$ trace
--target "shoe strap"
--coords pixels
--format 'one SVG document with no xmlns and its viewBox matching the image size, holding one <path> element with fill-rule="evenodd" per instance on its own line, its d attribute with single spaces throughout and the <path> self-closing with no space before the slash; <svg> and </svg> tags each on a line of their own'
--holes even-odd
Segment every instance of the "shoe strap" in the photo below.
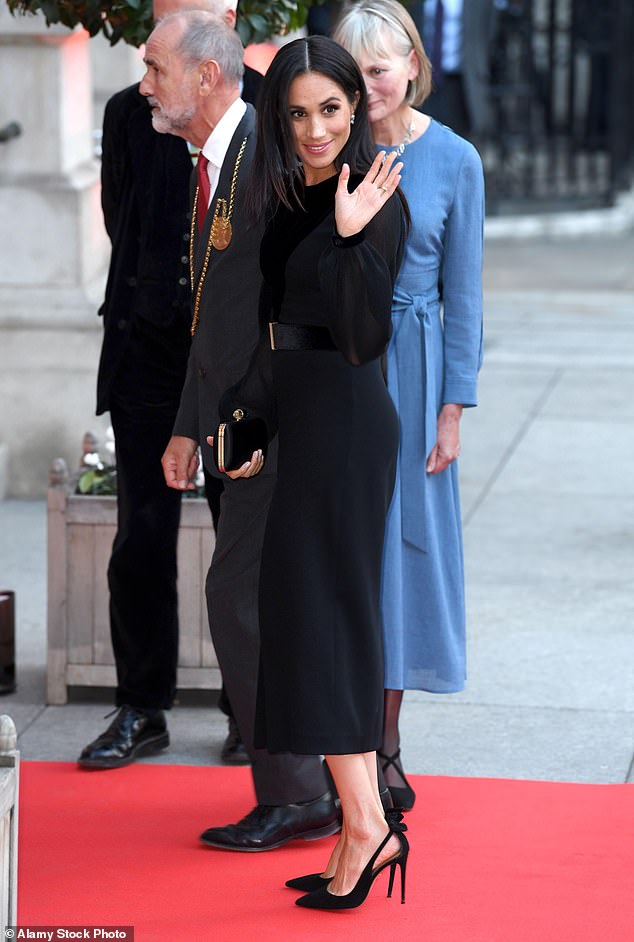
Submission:
<svg viewBox="0 0 634 942">
<path fill-rule="evenodd" d="M 393 836 L 397 837 L 399 844 L 399 850 L 390 858 L 382 863 L 379 867 L 382 869 L 393 864 L 402 857 L 403 853 L 408 849 L 407 840 L 402 832 L 407 829 L 405 825 L 399 825 L 393 826 L 388 821 L 389 830 L 387 835 L 373 855 L 368 865 L 371 869 L 373 876 L 375 872 L 375 863 L 382 850 Z"/>
<path fill-rule="evenodd" d="M 372 856 L 367 866 L 369 866 L 373 872 L 374 870 L 374 864 L 379 855 L 395 832 L 390 826 L 388 833 Z"/>
<path fill-rule="evenodd" d="M 381 766 L 383 773 L 391 764 L 407 787 L 408 785 L 402 766 L 399 761 L 400 759 L 400 747 L 392 755 L 388 755 L 377 749 L 377 755 L 381 760 Z"/>
</svg>

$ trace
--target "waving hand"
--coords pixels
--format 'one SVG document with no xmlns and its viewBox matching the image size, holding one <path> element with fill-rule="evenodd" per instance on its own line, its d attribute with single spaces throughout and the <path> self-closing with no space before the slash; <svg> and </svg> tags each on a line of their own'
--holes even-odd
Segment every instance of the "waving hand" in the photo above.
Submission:
<svg viewBox="0 0 634 942">
<path fill-rule="evenodd" d="M 348 237 L 360 232 L 377 213 L 394 192 L 401 179 L 400 172 L 403 166 L 402 162 L 394 164 L 396 153 L 392 152 L 385 158 L 385 152 L 380 151 L 360 185 L 351 193 L 347 190 L 350 173 L 349 164 L 343 164 L 335 197 L 335 218 L 337 233 L 342 237 Z"/>
</svg>

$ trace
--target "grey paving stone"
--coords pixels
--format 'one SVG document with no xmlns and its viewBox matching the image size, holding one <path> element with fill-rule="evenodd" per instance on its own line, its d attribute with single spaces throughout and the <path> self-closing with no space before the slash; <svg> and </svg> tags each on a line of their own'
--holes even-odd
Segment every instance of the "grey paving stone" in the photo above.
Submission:
<svg viewBox="0 0 634 942">
<path fill-rule="evenodd" d="M 496 483 L 496 492 L 503 494 L 513 492 L 533 495 L 572 494 L 587 496 L 607 496 L 618 502 L 634 495 L 634 435 L 627 435 L 623 422 L 606 417 L 602 420 L 564 419 L 549 418 L 538 416 L 527 430 Z"/>
<path fill-rule="evenodd" d="M 531 587 L 510 585 L 487 591 L 478 586 L 470 590 L 469 616 L 468 683 L 464 697 L 470 702 L 482 704 L 500 704 L 634 712 L 634 645 L 632 638 L 632 614 L 620 611 L 614 593 L 609 590 L 589 594 L 571 592 L 569 603 L 562 603 L 559 586 L 551 586 L 536 594 Z"/>
<path fill-rule="evenodd" d="M 630 427 L 634 416 L 634 369 L 594 369 L 588 372 L 565 371 L 557 384 L 556 389 L 544 404 L 540 414 L 543 418 L 592 420 L 607 421 L 611 423 L 624 423 Z M 621 435 L 627 435 L 628 431 L 621 428 Z"/>
<path fill-rule="evenodd" d="M 486 295 L 495 290 L 531 290 L 540 285 L 552 292 L 589 289 L 634 291 L 634 273 L 631 262 L 634 255 L 634 233 L 612 236 L 601 235 L 572 239 L 566 242 L 543 238 L 532 240 L 487 242 L 485 248 L 484 282 Z"/>
<path fill-rule="evenodd" d="M 460 475 L 463 515 L 468 518 L 474 502 L 480 496 L 482 489 L 490 480 L 526 422 L 536 409 L 546 393 L 557 371 L 552 368 L 510 368 L 506 366 L 495 366 L 482 372 L 479 383 L 479 406 L 465 411 L 461 424 L 461 444 Z"/>
<path fill-rule="evenodd" d="M 538 489 L 510 490 L 503 492 L 499 484 L 482 502 L 465 532 L 468 585 L 481 581 L 486 584 L 546 585 L 558 582 L 562 585 L 561 603 L 574 586 L 607 586 L 622 597 L 619 602 L 630 612 L 633 601 L 632 574 L 634 570 L 634 541 L 632 537 L 632 524 L 634 520 L 634 497 L 617 502 L 611 496 L 562 493 L 545 494 Z"/>
<path fill-rule="evenodd" d="M 150 762 L 168 762 L 172 764 L 195 765 L 221 765 L 220 752 L 228 731 L 227 718 L 218 708 L 209 706 L 186 707 L 177 705 L 168 715 L 168 722 L 171 742 L 169 750 L 158 757 L 151 757 Z"/>
<path fill-rule="evenodd" d="M 533 366 L 560 367 L 563 371 L 565 359 L 567 368 L 572 366 L 581 371 L 591 371 L 596 365 L 596 355 L 590 342 L 585 346 L 581 344 L 571 345 L 564 351 L 554 351 L 550 343 L 546 342 L 541 344 L 533 344 L 528 348 L 500 344 L 489 357 L 489 366 L 500 364 L 510 366 L 520 370 L 529 359 Z M 623 335 L 614 339 L 613 348 L 601 357 L 601 365 L 615 370 L 634 369 L 634 337 Z"/>
<path fill-rule="evenodd" d="M 631 368 L 634 364 L 634 295 L 617 305 L 615 299 L 608 305 L 605 298 L 598 298 L 594 305 L 581 306 L 581 299 L 570 297 L 562 304 L 537 294 L 533 296 L 499 296 L 489 302 L 487 321 L 488 345 L 485 349 L 485 363 L 489 366 L 496 363 L 512 363 L 518 366 L 559 365 L 566 368 L 591 370 L 603 365 Z"/>
<path fill-rule="evenodd" d="M 46 648 L 46 501 L 6 500 L 0 502 L 0 588 L 10 589 L 15 592 L 16 640 L 16 662 L 19 676 L 21 667 L 41 665 L 45 662 Z"/>
<path fill-rule="evenodd" d="M 458 704 L 445 705 L 435 702 L 417 702 L 417 694 L 406 695 L 403 710 L 405 735 L 401 738 L 405 768 L 413 773 L 520 779 L 609 783 L 625 782 L 634 750 L 634 730 L 631 716 L 618 713 L 513 707 L 502 705 L 491 707 Z"/>
<path fill-rule="evenodd" d="M 62 707 L 45 707 L 38 717 L 36 722 L 29 726 L 20 736 L 19 745 L 23 758 L 27 760 L 60 761 L 75 761 L 81 749 L 107 727 L 111 719 L 104 720 L 104 715 L 114 707 L 108 703 L 84 703 L 80 704 L 68 704 Z"/>
<path fill-rule="evenodd" d="M 62 707 L 30 708 L 40 711 L 36 722 L 28 725 L 20 737 L 20 748 L 24 759 L 74 762 L 83 748 L 107 728 L 113 717 L 108 715 L 113 709 L 112 701 L 105 699 L 95 703 L 70 703 Z M 200 765 L 220 764 L 220 751 L 227 733 L 227 719 L 215 706 L 207 705 L 188 707 L 176 705 L 167 715 L 171 743 L 169 749 L 156 756 L 144 758 L 142 762 Z M 27 708 L 18 706 L 11 714 L 17 713 L 18 719 Z"/>
<path fill-rule="evenodd" d="M 40 663 L 35 663 L 31 660 L 25 663 L 20 657 L 19 647 L 16 659 L 16 691 L 0 698 L 0 709 L 3 703 L 8 706 L 19 705 L 26 705 L 35 703 L 44 704 L 46 693 L 46 674 L 45 667 L 42 662 L 46 656 L 45 651 L 40 659 Z"/>
<path fill-rule="evenodd" d="M 44 708 L 41 704 L 35 703 L 18 703 L 15 699 L 4 696 L 0 698 L 0 714 L 5 714 L 9 715 L 15 724 L 18 736 L 21 737 L 26 729 L 36 721 Z M 21 739 L 19 746 L 21 749 Z"/>
</svg>

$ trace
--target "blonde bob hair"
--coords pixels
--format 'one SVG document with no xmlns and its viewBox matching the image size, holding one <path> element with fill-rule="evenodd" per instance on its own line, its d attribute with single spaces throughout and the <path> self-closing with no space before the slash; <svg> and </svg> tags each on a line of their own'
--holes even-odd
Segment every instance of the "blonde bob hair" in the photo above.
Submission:
<svg viewBox="0 0 634 942">
<path fill-rule="evenodd" d="M 388 49 L 386 40 L 390 35 L 397 53 L 406 58 L 413 49 L 419 66 L 418 73 L 408 84 L 404 103 L 414 106 L 421 105 L 431 92 L 431 64 L 425 52 L 420 35 L 410 14 L 398 0 L 358 0 L 345 5 L 333 33 L 333 38 L 350 52 L 356 59 L 363 54 L 387 59 L 391 53 Z"/>
</svg>

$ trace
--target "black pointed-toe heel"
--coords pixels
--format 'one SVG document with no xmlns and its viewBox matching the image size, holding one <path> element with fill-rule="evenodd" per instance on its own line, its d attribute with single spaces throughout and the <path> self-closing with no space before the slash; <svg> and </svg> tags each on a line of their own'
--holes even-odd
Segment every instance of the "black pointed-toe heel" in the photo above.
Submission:
<svg viewBox="0 0 634 942">
<path fill-rule="evenodd" d="M 315 891 L 328 885 L 333 877 L 325 877 L 318 873 L 313 873 L 286 881 L 285 886 L 295 890 L 299 890 L 306 893 Z M 391 830 L 399 831 L 403 831 L 408 828 L 404 825 L 400 825 L 403 820 L 403 815 L 400 810 L 391 807 L 391 797 L 387 788 L 380 795 L 384 809 L 386 821 Z M 393 880 L 393 875 L 391 874 L 390 890 L 387 896 L 391 896 L 391 892 Z M 389 801 L 390 806 L 386 807 Z"/>
<path fill-rule="evenodd" d="M 404 783 L 404 787 L 388 786 L 389 791 L 395 808 L 405 811 L 410 811 L 414 806 L 416 795 L 414 791 L 407 781 L 400 762 L 400 747 L 396 752 L 389 756 L 377 750 L 377 755 L 381 763 L 381 768 L 384 773 L 389 766 L 393 766 L 396 771 Z"/>
<path fill-rule="evenodd" d="M 295 890 L 299 890 L 308 893 L 326 887 L 333 877 L 327 878 L 318 873 L 314 873 L 286 881 L 285 886 Z"/>
<path fill-rule="evenodd" d="M 401 903 L 405 903 L 405 882 L 406 866 L 409 849 L 409 843 L 402 832 L 406 829 L 404 825 L 392 825 L 387 835 L 381 843 L 362 872 L 357 882 L 351 891 L 347 894 L 339 896 L 330 893 L 326 885 L 296 900 L 296 905 L 303 907 L 324 910 L 341 910 L 355 908 L 361 905 L 365 900 L 376 877 L 386 868 L 390 867 L 390 876 L 387 896 L 391 897 L 395 877 L 396 867 L 399 866 L 401 871 Z M 392 835 L 396 835 L 400 843 L 400 848 L 397 854 L 374 869 L 375 861 L 389 840 Z"/>
</svg>

